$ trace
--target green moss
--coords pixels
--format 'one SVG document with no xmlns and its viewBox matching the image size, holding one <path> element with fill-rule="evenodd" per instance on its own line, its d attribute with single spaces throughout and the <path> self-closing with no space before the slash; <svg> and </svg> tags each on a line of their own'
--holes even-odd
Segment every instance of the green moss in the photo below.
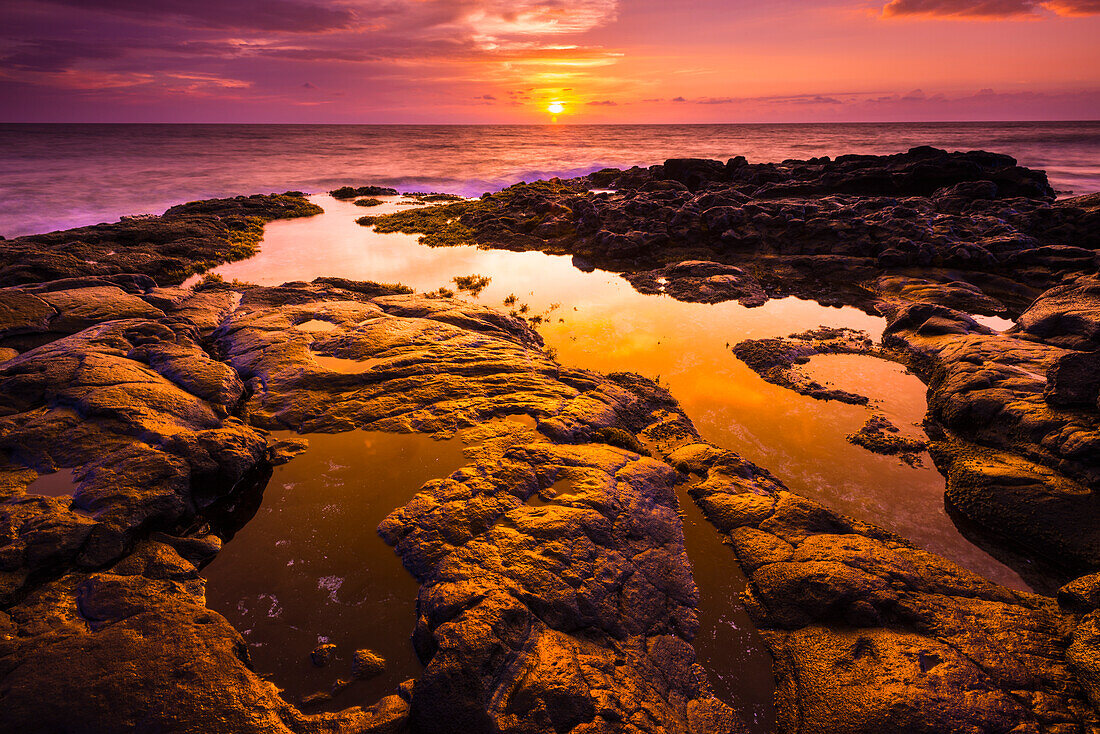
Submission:
<svg viewBox="0 0 1100 734">
<path fill-rule="evenodd" d="M 224 256 L 227 262 L 246 259 L 254 256 L 258 250 L 257 246 L 263 238 L 265 220 L 259 217 L 246 217 L 234 223 L 235 227 L 227 233 L 226 241 L 230 247 Z"/>
<path fill-rule="evenodd" d="M 358 199 L 353 203 L 357 206 L 366 207 L 371 207 L 378 206 L 384 203 L 382 200 L 375 198 L 364 198 Z"/>
<path fill-rule="evenodd" d="M 409 210 L 384 215 L 360 217 L 357 221 L 358 225 L 373 226 L 378 233 L 390 233 L 420 234 L 419 243 L 434 247 L 443 246 L 477 245 L 474 231 L 459 221 L 460 217 L 470 212 L 473 207 L 485 206 L 479 202 L 462 202 Z"/>
<path fill-rule="evenodd" d="M 473 274 L 465 276 L 455 276 L 452 280 L 456 285 L 459 290 L 468 292 L 475 296 L 479 295 L 491 282 L 491 277 L 485 276 L 478 274 Z"/>
</svg>

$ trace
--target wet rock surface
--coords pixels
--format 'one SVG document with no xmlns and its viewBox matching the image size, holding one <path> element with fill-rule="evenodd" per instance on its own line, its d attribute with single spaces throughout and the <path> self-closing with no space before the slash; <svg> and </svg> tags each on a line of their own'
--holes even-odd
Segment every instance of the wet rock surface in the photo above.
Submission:
<svg viewBox="0 0 1100 734">
<path fill-rule="evenodd" d="M 886 531 L 846 518 L 785 490 L 771 474 L 713 446 L 688 445 L 669 456 L 704 477 L 691 490 L 707 516 L 725 535 L 750 579 L 746 602 L 775 657 L 781 732 L 1036 731 L 1092 731 L 1099 723 L 1090 699 L 1095 684 L 1077 671 L 1091 662 L 1090 621 L 1080 622 L 1050 598 L 1012 591 L 989 582 Z M 1067 652 L 1071 637 L 1082 640 L 1080 660 Z"/>
<path fill-rule="evenodd" d="M 856 433 L 847 436 L 848 441 L 875 453 L 898 456 L 901 460 L 913 466 L 920 465 L 920 454 L 929 448 L 927 442 L 919 439 L 901 435 L 899 429 L 884 416 L 872 415 Z"/>
</svg>

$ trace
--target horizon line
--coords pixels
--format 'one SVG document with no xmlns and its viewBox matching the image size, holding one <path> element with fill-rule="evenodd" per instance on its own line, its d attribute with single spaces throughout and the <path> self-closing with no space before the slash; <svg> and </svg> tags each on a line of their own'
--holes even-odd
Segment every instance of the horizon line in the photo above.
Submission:
<svg viewBox="0 0 1100 734">
<path fill-rule="evenodd" d="M 1060 119 L 916 120 L 805 121 L 741 122 L 640 122 L 634 123 L 612 122 L 517 122 L 502 123 L 482 122 L 239 122 L 215 122 L 211 121 L 191 122 L 165 121 L 0 121 L 0 126 L 31 125 L 158 125 L 166 126 L 229 125 L 304 126 L 371 126 L 382 127 L 405 126 L 466 127 L 596 127 L 687 126 L 737 125 L 742 126 L 784 125 L 797 126 L 820 125 L 881 125 L 885 124 L 906 125 L 979 124 L 1045 124 L 1058 123 L 1087 124 L 1100 123 L 1100 118 L 1092 119 Z"/>
</svg>

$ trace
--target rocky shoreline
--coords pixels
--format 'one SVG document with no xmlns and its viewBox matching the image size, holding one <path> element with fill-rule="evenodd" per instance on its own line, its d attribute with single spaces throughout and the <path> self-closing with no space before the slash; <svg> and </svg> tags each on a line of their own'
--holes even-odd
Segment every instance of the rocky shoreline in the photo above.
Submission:
<svg viewBox="0 0 1100 734">
<path fill-rule="evenodd" d="M 620 271 L 638 291 L 705 303 L 737 299 L 747 306 L 790 295 L 859 307 L 888 321 L 883 339 L 833 328 L 737 344 L 731 353 L 770 381 L 809 396 L 859 404 L 868 398 L 819 385 L 799 369 L 814 354 L 862 354 L 901 362 L 927 383 L 929 451 L 947 481 L 945 501 L 1006 554 L 1050 568 L 1047 596 L 1007 590 L 873 525 L 847 518 L 792 492 L 772 473 L 702 439 L 670 393 L 646 378 L 559 365 L 526 321 L 461 299 L 334 277 L 267 287 L 209 281 L 193 289 L 178 286 L 188 275 L 253 253 L 265 222 L 319 211 L 297 193 L 192 203 L 153 217 L 4 241 L 0 275 L 0 621 L 0 730 L 64 732 L 84 722 L 97 732 L 744 732 L 740 713 L 712 693 L 695 653 L 698 593 L 685 550 L 675 488 L 684 484 L 750 580 L 745 603 L 774 657 L 780 732 L 1072 732 L 1100 730 L 1100 542 L 1095 501 L 1100 455 L 1100 280 L 1100 196 L 1056 202 L 1043 174 L 1019 167 L 1007 156 L 919 148 L 904 154 L 758 164 L 693 160 L 516 186 L 484 197 L 362 219 L 382 231 L 420 232 L 429 246 L 466 244 L 572 255 L 577 267 Z M 273 465 L 294 453 L 267 434 L 284 428 L 306 433 L 359 429 L 477 436 L 466 467 L 427 483 L 377 529 L 420 585 L 413 639 L 424 673 L 371 706 L 307 715 L 253 671 L 241 633 L 206 605 L 202 569 L 259 504 Z M 39 495 L 35 481 L 60 469 L 74 469 L 72 495 Z M 1014 317 L 1016 326 L 1000 333 L 974 320 L 980 314 Z M 356 362 L 355 372 L 333 372 L 318 357 Z"/>
</svg>

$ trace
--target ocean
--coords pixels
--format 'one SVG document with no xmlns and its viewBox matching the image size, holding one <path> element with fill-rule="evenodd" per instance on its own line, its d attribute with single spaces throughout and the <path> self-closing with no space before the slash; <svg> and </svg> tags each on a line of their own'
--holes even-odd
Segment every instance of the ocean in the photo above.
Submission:
<svg viewBox="0 0 1100 734">
<path fill-rule="evenodd" d="M 575 176 L 610 166 L 652 165 L 671 157 L 705 157 L 723 159 L 742 154 L 754 163 L 849 153 L 894 153 L 923 143 L 953 150 L 984 149 L 1013 155 L 1024 165 L 1045 170 L 1061 196 L 1100 192 L 1100 122 L 1014 123 L 893 123 L 869 124 L 429 126 L 413 125 L 130 125 L 0 124 L 0 234 L 8 237 L 114 220 L 123 215 L 160 212 L 174 204 L 196 199 L 285 190 L 320 192 L 345 184 L 389 185 L 404 191 L 442 191 L 474 196 L 520 181 L 556 176 Z"/>
</svg>

